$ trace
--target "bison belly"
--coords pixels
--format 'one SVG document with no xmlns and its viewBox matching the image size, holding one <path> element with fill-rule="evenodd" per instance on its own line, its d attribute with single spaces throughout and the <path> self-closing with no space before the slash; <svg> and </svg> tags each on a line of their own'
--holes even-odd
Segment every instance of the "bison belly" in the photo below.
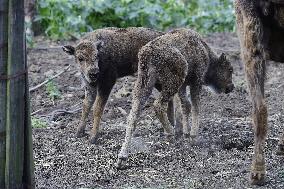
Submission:
<svg viewBox="0 0 284 189">
<path fill-rule="evenodd" d="M 273 5 L 273 13 L 267 16 L 263 17 L 264 35 L 264 39 L 266 42 L 266 48 L 267 54 L 269 59 L 272 60 L 279 62 L 284 62 L 284 5 L 279 3 Z"/>
</svg>

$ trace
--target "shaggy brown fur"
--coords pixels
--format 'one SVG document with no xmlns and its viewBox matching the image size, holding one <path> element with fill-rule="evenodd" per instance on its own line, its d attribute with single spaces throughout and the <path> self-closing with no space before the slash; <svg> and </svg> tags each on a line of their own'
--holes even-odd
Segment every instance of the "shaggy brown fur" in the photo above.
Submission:
<svg viewBox="0 0 284 189">
<path fill-rule="evenodd" d="M 242 56 L 245 66 L 246 76 L 247 80 L 253 107 L 252 116 L 255 135 L 254 140 L 254 150 L 253 161 L 251 171 L 251 178 L 252 184 L 257 184 L 259 185 L 264 184 L 265 176 L 265 164 L 264 149 L 267 130 L 267 108 L 264 97 L 264 84 L 266 69 L 266 59 L 269 59 L 277 61 L 284 62 L 284 0 L 235 0 L 235 6 L 239 39 L 240 40 Z M 279 142 L 279 154 L 284 154 L 284 137 L 282 136 Z"/>
<path fill-rule="evenodd" d="M 85 128 L 88 115 L 93 104 L 94 104 L 94 119 L 93 128 L 91 132 L 90 142 L 95 143 L 97 138 L 100 121 L 108 98 L 112 88 L 118 78 L 134 74 L 137 70 L 138 59 L 137 55 L 140 48 L 148 42 L 164 33 L 146 28 L 133 28 L 124 29 L 112 28 L 99 29 L 84 36 L 76 47 L 68 46 L 64 46 L 63 50 L 70 55 L 74 55 L 77 63 L 80 67 L 83 79 L 86 85 L 85 90 L 85 97 L 83 107 L 81 122 L 77 132 L 77 137 L 81 137 L 85 135 Z"/>
<path fill-rule="evenodd" d="M 161 88 L 160 96 L 155 100 L 154 105 L 156 114 L 163 126 L 166 134 L 170 137 L 174 134 L 173 128 L 169 120 L 166 112 L 168 107 L 168 103 L 176 93 L 181 102 L 183 133 L 185 137 L 190 136 L 193 140 L 198 134 L 198 120 L 200 92 L 202 85 L 211 86 L 216 92 L 221 93 L 221 92 L 228 93 L 232 91 L 234 86 L 232 83 L 232 67 L 223 54 L 219 57 L 216 56 L 198 34 L 192 30 L 186 29 L 177 29 L 153 40 L 140 49 L 138 56 L 139 57 L 138 72 L 138 76 L 133 93 L 132 108 L 128 117 L 128 123 L 126 133 L 125 141 L 119 154 L 117 165 L 121 167 L 122 160 L 126 160 L 128 156 L 128 150 L 132 135 L 139 115 L 143 106 L 151 93 L 154 86 L 158 84 Z M 189 124 L 189 116 L 190 110 L 192 113 L 192 125 L 190 133 L 188 128 Z M 190 86 L 191 104 L 187 97 L 186 90 L 186 86 Z"/>
</svg>

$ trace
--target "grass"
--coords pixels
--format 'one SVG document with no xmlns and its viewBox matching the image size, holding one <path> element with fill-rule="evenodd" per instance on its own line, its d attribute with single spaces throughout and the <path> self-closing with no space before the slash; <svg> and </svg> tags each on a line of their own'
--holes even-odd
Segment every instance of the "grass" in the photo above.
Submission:
<svg viewBox="0 0 284 189">
<path fill-rule="evenodd" d="M 48 126 L 47 122 L 46 122 L 43 120 L 39 118 L 33 117 L 31 119 L 32 127 L 35 128 L 46 128 Z"/>
<path fill-rule="evenodd" d="M 48 95 L 48 96 L 50 99 L 51 100 L 54 102 L 56 99 L 60 99 L 61 98 L 61 94 L 58 88 L 58 87 L 54 81 L 51 81 L 47 83 L 46 86 L 46 91 Z"/>
</svg>

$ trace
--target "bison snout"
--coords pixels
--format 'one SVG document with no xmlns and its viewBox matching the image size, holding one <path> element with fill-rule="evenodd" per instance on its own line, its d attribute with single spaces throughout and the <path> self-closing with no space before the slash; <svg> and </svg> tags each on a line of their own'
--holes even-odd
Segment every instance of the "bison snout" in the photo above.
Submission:
<svg viewBox="0 0 284 189">
<path fill-rule="evenodd" d="M 234 87 L 234 84 L 231 84 L 227 86 L 225 90 L 226 95 L 227 94 L 233 91 Z"/>
</svg>

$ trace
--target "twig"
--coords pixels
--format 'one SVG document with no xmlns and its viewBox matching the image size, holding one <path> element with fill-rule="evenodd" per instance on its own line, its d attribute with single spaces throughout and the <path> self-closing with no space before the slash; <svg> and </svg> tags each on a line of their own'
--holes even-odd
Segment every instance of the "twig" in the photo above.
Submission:
<svg viewBox="0 0 284 189">
<path fill-rule="evenodd" d="M 51 115 L 49 119 L 50 121 L 54 120 L 54 117 L 59 115 L 62 114 L 66 113 L 69 114 L 73 114 L 81 110 L 83 108 L 78 108 L 74 110 L 70 110 L 60 109 L 55 110 L 48 115 Z"/>
<path fill-rule="evenodd" d="M 39 115 L 39 117 L 48 117 L 50 116 L 49 120 L 55 119 L 54 118 L 56 115 L 57 113 L 57 115 L 66 113 L 71 114 L 76 113 L 76 112 L 81 110 L 83 108 L 79 107 L 81 108 L 76 107 L 80 105 L 83 103 L 78 103 L 74 105 L 73 104 L 72 108 L 77 108 L 75 109 L 68 110 L 64 109 L 57 109 L 51 112 L 51 113 Z M 32 113 L 32 115 L 33 115 L 39 112 L 40 111 L 44 110 L 43 109 L 39 109 L 41 110 L 38 110 Z"/>
<path fill-rule="evenodd" d="M 76 104 L 71 107 L 74 108 L 78 106 L 82 106 L 82 102 L 80 102 Z"/>
<path fill-rule="evenodd" d="M 280 84 L 277 88 L 278 89 L 284 86 L 284 83 Z"/>
<path fill-rule="evenodd" d="M 123 108 L 119 107 L 116 108 L 122 113 L 120 114 L 127 115 L 127 113 Z"/>
<path fill-rule="evenodd" d="M 84 85 L 79 86 L 81 87 L 73 87 L 71 86 L 67 88 L 69 91 L 78 91 L 84 89 Z"/>
<path fill-rule="evenodd" d="M 212 47 L 212 49 L 218 51 L 230 54 L 239 55 L 240 55 L 240 51 L 238 50 L 230 49 L 228 50 L 215 47 Z"/>
<path fill-rule="evenodd" d="M 49 78 L 43 82 L 35 86 L 30 88 L 29 91 L 30 92 L 32 92 L 44 85 L 49 82 L 58 77 L 69 69 L 71 65 L 70 65 L 65 68 L 64 69 L 64 70 L 53 76 Z"/>
<path fill-rule="evenodd" d="M 44 109 L 40 109 L 38 110 L 37 110 L 31 113 L 31 116 L 33 116 L 37 114 L 37 113 L 42 111 Z"/>
<path fill-rule="evenodd" d="M 62 46 L 55 46 L 51 47 L 41 47 L 27 48 L 29 52 L 30 51 L 38 51 L 43 50 L 41 51 L 47 50 L 45 51 L 52 50 L 61 50 L 62 48 Z"/>
</svg>

